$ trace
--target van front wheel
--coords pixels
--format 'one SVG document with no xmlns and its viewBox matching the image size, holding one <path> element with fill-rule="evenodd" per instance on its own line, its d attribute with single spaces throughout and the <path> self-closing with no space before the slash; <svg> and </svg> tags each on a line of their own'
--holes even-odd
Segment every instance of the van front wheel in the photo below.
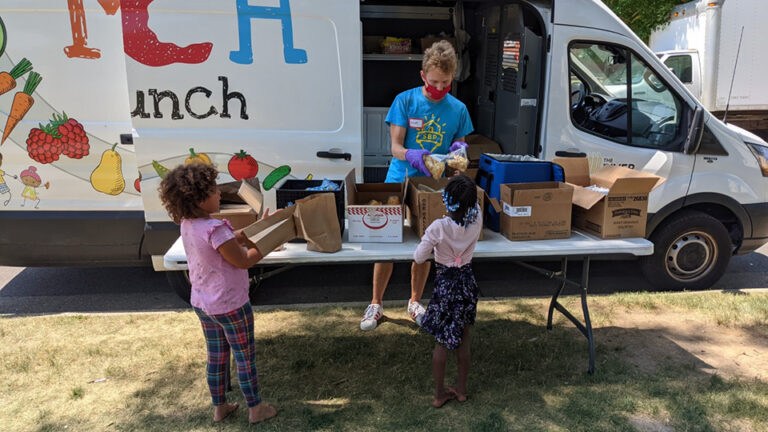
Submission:
<svg viewBox="0 0 768 432">
<path fill-rule="evenodd" d="M 182 271 L 167 271 L 166 274 L 167 279 L 172 288 L 181 299 L 187 303 L 190 303 L 191 289 L 191 283 L 189 277 L 189 273 L 186 269 Z"/>
<path fill-rule="evenodd" d="M 708 289 L 718 281 L 724 274 L 732 254 L 732 247 L 728 231 L 722 223 L 710 215 L 696 211 L 688 210 L 673 216 L 655 231 L 650 238 L 654 245 L 654 255 L 641 258 L 641 268 L 646 279 L 658 289 L 686 289 L 695 290 Z"/>
</svg>

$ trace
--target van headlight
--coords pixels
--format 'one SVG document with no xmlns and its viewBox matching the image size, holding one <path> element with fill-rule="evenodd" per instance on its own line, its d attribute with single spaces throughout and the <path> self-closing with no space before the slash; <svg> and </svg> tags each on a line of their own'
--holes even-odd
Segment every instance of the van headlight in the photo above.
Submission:
<svg viewBox="0 0 768 432">
<path fill-rule="evenodd" d="M 752 152 L 756 158 L 760 166 L 762 173 L 763 177 L 768 177 L 768 147 L 760 145 L 746 142 L 746 144 Z"/>
</svg>

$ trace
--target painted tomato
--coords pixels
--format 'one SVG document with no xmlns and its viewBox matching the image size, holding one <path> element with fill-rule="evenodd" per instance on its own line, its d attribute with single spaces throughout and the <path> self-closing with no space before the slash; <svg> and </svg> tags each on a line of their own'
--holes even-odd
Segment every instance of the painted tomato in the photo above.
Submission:
<svg viewBox="0 0 768 432">
<path fill-rule="evenodd" d="M 231 176 L 236 180 L 248 179 L 254 177 L 258 174 L 259 167 L 257 161 L 243 150 L 233 156 L 228 163 L 228 170 Z"/>
</svg>

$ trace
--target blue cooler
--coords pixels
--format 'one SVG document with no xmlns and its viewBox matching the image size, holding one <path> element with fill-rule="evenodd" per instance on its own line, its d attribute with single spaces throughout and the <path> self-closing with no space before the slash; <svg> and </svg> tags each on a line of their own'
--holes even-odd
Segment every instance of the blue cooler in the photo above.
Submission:
<svg viewBox="0 0 768 432">
<path fill-rule="evenodd" d="M 564 182 L 564 171 L 560 166 L 551 162 L 539 160 L 530 156 L 498 154 L 482 154 L 479 163 L 479 169 L 476 177 L 477 185 L 484 189 L 490 197 L 500 200 L 500 185 L 507 183 L 521 183 L 555 181 Z M 488 206 L 484 225 L 497 232 L 500 230 L 500 215 L 492 206 Z"/>
</svg>

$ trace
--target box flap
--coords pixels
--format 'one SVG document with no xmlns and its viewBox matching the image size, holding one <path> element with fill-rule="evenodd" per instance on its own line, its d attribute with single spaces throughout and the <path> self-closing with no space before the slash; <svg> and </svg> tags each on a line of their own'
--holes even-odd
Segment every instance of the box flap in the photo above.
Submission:
<svg viewBox="0 0 768 432">
<path fill-rule="evenodd" d="M 262 212 L 263 200 L 263 195 L 261 191 L 259 186 L 254 186 L 243 180 L 238 191 L 238 195 L 260 216 Z"/>
<path fill-rule="evenodd" d="M 502 207 L 498 200 L 496 198 L 492 198 L 488 195 L 486 191 L 483 190 L 483 194 L 485 198 L 485 199 L 493 208 L 498 214 L 502 211 Z"/>
<path fill-rule="evenodd" d="M 648 194 L 655 186 L 658 182 L 658 178 L 654 176 L 655 177 L 646 177 L 622 178 L 616 179 L 608 194 L 613 195 Z"/>
<path fill-rule="evenodd" d="M 296 206 L 292 206 L 281 210 L 244 228 L 243 231 L 246 236 L 264 256 L 273 250 L 281 244 L 296 238 L 296 229 L 293 217 Z"/>
<path fill-rule="evenodd" d="M 552 162 L 562 167 L 564 171 L 565 182 L 580 186 L 590 186 L 591 184 L 589 169 L 589 164 L 587 158 L 578 158 L 554 158 Z"/>
<path fill-rule="evenodd" d="M 603 199 L 606 195 L 601 193 L 580 187 L 576 186 L 578 187 L 574 187 L 572 202 L 576 205 L 587 210 L 591 208 Z"/>
<path fill-rule="evenodd" d="M 355 170 L 353 167 L 346 176 L 344 181 L 346 190 L 347 205 L 351 205 L 354 204 L 356 197 L 356 181 Z"/>
<path fill-rule="evenodd" d="M 659 183 L 660 177 L 655 175 L 624 167 L 616 166 L 607 166 L 600 169 L 592 175 L 592 179 L 593 183 L 603 187 L 611 188 L 611 193 L 618 193 L 614 189 L 614 185 L 618 179 L 626 179 L 631 181 L 623 182 L 620 193 L 637 193 L 650 192 L 655 185 Z M 637 188 L 634 191 L 632 184 L 638 184 Z"/>
</svg>

